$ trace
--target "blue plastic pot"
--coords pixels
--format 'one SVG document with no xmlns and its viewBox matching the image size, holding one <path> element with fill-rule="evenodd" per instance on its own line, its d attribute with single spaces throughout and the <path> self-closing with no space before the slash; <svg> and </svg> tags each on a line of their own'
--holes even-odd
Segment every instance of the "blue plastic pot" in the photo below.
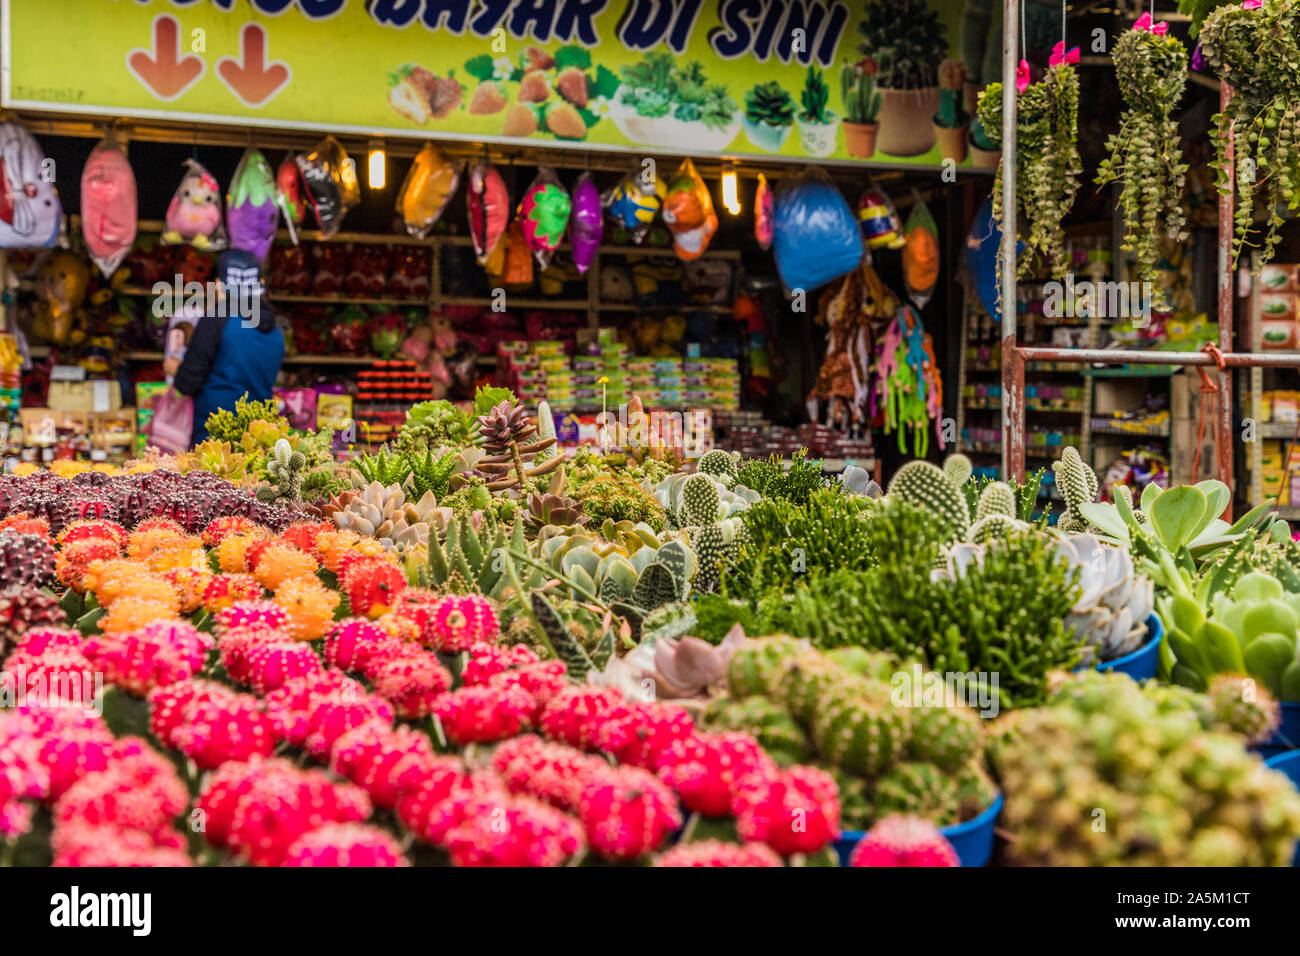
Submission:
<svg viewBox="0 0 1300 956">
<path fill-rule="evenodd" d="M 1268 758 L 1265 762 L 1267 766 L 1286 775 L 1299 790 L 1300 788 L 1300 750 L 1291 750 Z M 1300 845 L 1298 845 L 1292 862 L 1293 867 L 1300 866 Z"/>
<path fill-rule="evenodd" d="M 961 867 L 984 867 L 992 856 L 994 839 L 994 827 L 1003 805 L 1003 796 L 999 793 L 987 809 L 969 821 L 940 828 L 939 832 L 951 843 L 958 856 Z M 852 850 L 865 835 L 865 831 L 843 831 L 834 845 L 841 866 L 847 866 Z"/>
<path fill-rule="evenodd" d="M 1150 614 L 1146 621 L 1150 636 L 1148 641 L 1138 649 L 1123 656 L 1097 665 L 1096 670 L 1103 672 L 1116 672 L 1125 674 L 1137 681 L 1141 681 L 1153 678 L 1157 675 L 1159 660 L 1159 648 L 1164 636 L 1163 623 L 1157 614 Z"/>
<path fill-rule="evenodd" d="M 1271 758 L 1281 755 L 1285 755 L 1300 748 L 1300 703 L 1292 702 L 1280 702 L 1281 717 L 1279 727 L 1272 737 L 1262 744 L 1252 748 L 1257 753 L 1266 758 Z"/>
</svg>

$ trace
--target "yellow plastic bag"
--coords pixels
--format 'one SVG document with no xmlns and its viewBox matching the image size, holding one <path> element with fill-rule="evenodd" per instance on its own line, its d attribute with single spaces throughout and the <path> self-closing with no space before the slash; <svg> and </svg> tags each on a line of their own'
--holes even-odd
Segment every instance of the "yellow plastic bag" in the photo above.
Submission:
<svg viewBox="0 0 1300 956">
<path fill-rule="evenodd" d="M 426 144 L 417 155 L 405 178 L 397 199 L 396 209 L 401 214 L 408 234 L 420 238 L 426 237 L 442 214 L 458 186 L 463 164 L 450 162 L 433 144 Z"/>
</svg>

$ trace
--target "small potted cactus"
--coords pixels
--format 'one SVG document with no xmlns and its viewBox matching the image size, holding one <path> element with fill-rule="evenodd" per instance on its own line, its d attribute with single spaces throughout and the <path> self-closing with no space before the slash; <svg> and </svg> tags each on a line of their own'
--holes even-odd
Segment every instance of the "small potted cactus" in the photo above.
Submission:
<svg viewBox="0 0 1300 956">
<path fill-rule="evenodd" d="M 746 93 L 743 125 L 749 140 L 760 149 L 775 153 L 782 149 L 792 129 L 795 115 L 795 104 L 789 93 L 776 80 L 755 85 Z"/>
<path fill-rule="evenodd" d="M 874 154 L 878 127 L 876 120 L 881 107 L 882 95 L 876 84 L 878 65 L 874 59 L 866 58 L 856 64 L 843 63 L 840 76 L 844 113 L 843 125 L 848 155 L 855 158 L 869 158 Z"/>
<path fill-rule="evenodd" d="M 968 149 L 972 166 L 979 168 L 996 168 L 1000 162 L 1001 150 L 997 141 L 990 137 L 978 118 L 973 118 L 968 132 Z"/>
<path fill-rule="evenodd" d="M 964 64 L 956 60 L 948 59 L 941 62 L 938 73 L 940 90 L 940 105 L 932 120 L 940 152 L 944 159 L 950 159 L 957 163 L 963 162 L 967 154 L 967 133 L 970 123 L 970 116 L 963 104 L 963 89 L 966 73 Z"/>
<path fill-rule="evenodd" d="M 840 123 L 840 115 L 829 107 L 830 91 L 821 68 L 811 65 L 807 69 L 805 85 L 800 97 L 802 108 L 796 116 L 801 145 L 808 155 L 818 158 L 829 156 L 836 149 L 838 128 Z"/>
</svg>

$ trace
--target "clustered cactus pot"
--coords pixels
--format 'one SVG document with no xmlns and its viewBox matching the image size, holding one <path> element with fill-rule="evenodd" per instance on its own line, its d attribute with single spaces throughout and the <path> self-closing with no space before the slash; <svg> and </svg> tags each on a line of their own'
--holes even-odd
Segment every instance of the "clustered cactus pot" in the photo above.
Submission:
<svg viewBox="0 0 1300 956">
<path fill-rule="evenodd" d="M 877 119 L 882 103 L 882 95 L 876 84 L 878 65 L 874 59 L 866 58 L 856 64 L 845 63 L 841 68 L 840 82 L 844 111 L 843 125 L 846 149 L 851 158 L 870 158 L 875 152 L 878 127 Z"/>
<path fill-rule="evenodd" d="M 938 68 L 947 46 L 943 27 L 936 12 L 928 7 L 925 0 L 872 0 L 857 28 L 863 39 L 858 48 L 862 54 L 876 59 L 880 69 L 878 80 L 882 93 L 877 146 L 883 152 L 898 156 L 921 155 L 933 148 L 937 139 L 932 119 L 940 107 Z"/>
</svg>

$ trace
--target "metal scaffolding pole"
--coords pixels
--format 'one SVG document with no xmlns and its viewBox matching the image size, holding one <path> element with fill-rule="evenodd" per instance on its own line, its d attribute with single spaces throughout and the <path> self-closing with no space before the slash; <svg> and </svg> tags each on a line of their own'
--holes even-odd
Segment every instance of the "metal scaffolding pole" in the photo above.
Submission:
<svg viewBox="0 0 1300 956">
<path fill-rule="evenodd" d="M 1016 345 L 1017 296 L 1016 291 L 1017 257 L 1017 206 L 1016 202 L 1017 102 L 1018 93 L 1016 82 L 1020 42 L 1020 0 L 1004 0 L 1003 21 L 1002 122 L 1002 213 L 1000 298 L 1001 334 L 1001 353 L 1005 358 L 1012 355 Z M 1023 374 L 1016 380 L 1016 364 L 1004 359 L 1002 366 L 1002 473 L 1004 477 L 1013 473 L 1016 461 L 1021 462 L 1015 475 L 1018 481 L 1023 479 L 1024 459 L 1024 417 Z"/>
</svg>

